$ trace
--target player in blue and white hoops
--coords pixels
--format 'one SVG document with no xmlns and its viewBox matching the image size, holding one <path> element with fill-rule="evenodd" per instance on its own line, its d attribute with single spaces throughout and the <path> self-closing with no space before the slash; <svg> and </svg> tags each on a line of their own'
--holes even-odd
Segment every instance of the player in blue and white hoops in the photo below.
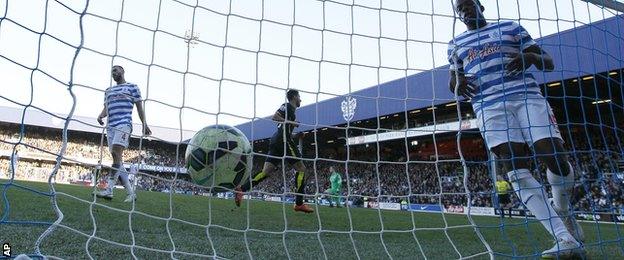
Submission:
<svg viewBox="0 0 624 260">
<path fill-rule="evenodd" d="M 100 125 L 104 125 L 103 119 L 107 117 L 106 133 L 109 150 L 113 158 L 112 172 L 108 174 L 108 184 L 106 189 L 97 193 L 98 198 L 113 199 L 113 188 L 118 177 L 127 191 L 127 196 L 124 202 L 131 202 L 136 199 L 136 195 L 129 180 L 128 175 L 123 165 L 123 152 L 128 147 L 130 136 L 132 132 L 132 115 L 134 106 L 136 106 L 139 117 L 143 124 L 143 134 L 150 135 L 151 131 L 146 122 L 140 91 L 136 84 L 128 83 L 125 80 L 123 67 L 116 65 L 112 67 L 112 76 L 117 85 L 108 88 L 105 92 L 104 107 L 97 119 Z"/>
<path fill-rule="evenodd" d="M 478 0 L 455 0 L 455 11 L 468 30 L 454 38 L 449 44 L 448 53 L 450 65 L 450 90 L 470 99 L 477 118 L 477 123 L 488 147 L 502 163 L 516 193 L 523 203 L 557 240 L 554 247 L 543 252 L 541 257 L 548 258 L 579 256 L 585 255 L 582 247 L 583 233 L 570 212 L 570 192 L 573 187 L 574 176 L 573 167 L 568 161 L 567 152 L 550 106 L 541 93 L 539 87 L 532 74 L 525 71 L 533 66 L 542 71 L 553 71 L 554 65 L 551 57 L 541 49 L 524 28 L 514 21 L 487 22 L 483 15 L 484 8 Z M 546 164 L 548 180 L 552 186 L 553 200 L 547 201 L 547 195 L 542 186 L 531 174 L 527 160 L 529 156 L 525 149 L 525 145 L 529 145 L 542 162 Z"/>
</svg>

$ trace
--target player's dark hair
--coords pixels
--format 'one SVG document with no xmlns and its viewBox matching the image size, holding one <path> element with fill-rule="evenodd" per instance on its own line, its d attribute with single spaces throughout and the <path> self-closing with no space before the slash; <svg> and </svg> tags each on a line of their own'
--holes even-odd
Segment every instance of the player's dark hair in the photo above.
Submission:
<svg viewBox="0 0 624 260">
<path fill-rule="evenodd" d="M 473 0 L 473 1 L 478 7 L 482 7 L 483 6 L 480 1 L 481 0 Z"/>
<path fill-rule="evenodd" d="M 118 67 L 122 69 L 124 71 L 126 70 L 120 65 L 114 65 L 113 68 Z"/>
<path fill-rule="evenodd" d="M 483 6 L 480 1 L 481 0 L 473 0 L 474 3 L 477 4 L 478 7 L 482 7 Z M 456 1 L 458 0 L 454 0 Z"/>
<path fill-rule="evenodd" d="M 287 91 L 286 96 L 288 101 L 292 100 L 294 97 L 299 95 L 299 91 L 294 89 L 291 89 Z"/>
</svg>

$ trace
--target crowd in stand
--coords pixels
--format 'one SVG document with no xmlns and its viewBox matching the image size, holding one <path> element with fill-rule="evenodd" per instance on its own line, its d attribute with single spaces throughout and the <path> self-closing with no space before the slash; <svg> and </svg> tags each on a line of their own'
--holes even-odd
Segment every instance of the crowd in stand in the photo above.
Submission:
<svg viewBox="0 0 624 260">
<path fill-rule="evenodd" d="M 32 161 L 25 161 L 21 160 L 16 162 L 15 179 L 33 181 L 47 181 L 48 177 L 52 174 L 54 167 L 54 163 L 48 163 Z M 76 181 L 86 181 L 90 182 L 92 179 L 91 170 L 87 167 L 76 165 L 67 165 L 63 164 L 59 168 L 56 174 L 55 182 L 67 184 Z M 11 161 L 4 159 L 0 159 L 0 178 L 7 179 L 11 177 Z"/>
<path fill-rule="evenodd" d="M 308 169 L 318 169 L 308 179 L 308 193 L 323 193 L 329 186 L 329 167 L 333 166 L 343 174 L 343 195 L 353 199 L 359 197 L 386 202 L 398 202 L 405 201 L 416 204 L 437 204 L 441 202 L 445 205 L 466 205 L 468 196 L 464 186 L 464 170 L 460 162 L 424 162 L 404 164 L 377 163 L 350 163 L 346 164 L 318 160 L 314 162 L 306 162 Z M 573 161 L 578 175 L 576 179 L 577 185 L 575 192 L 581 195 L 575 197 L 577 210 L 586 211 L 596 210 L 601 211 L 608 210 L 612 207 L 622 211 L 624 204 L 624 179 L 622 175 L 613 174 L 614 170 L 610 165 L 598 163 L 603 160 L 608 160 L 602 155 L 595 155 L 596 161 L 601 173 L 605 173 L 600 177 L 588 175 L 589 171 L 581 170 L 592 168 L 591 162 L 583 161 L 580 165 Z M 488 166 L 485 162 L 468 162 L 467 167 L 468 176 L 467 183 L 472 206 L 490 207 L 494 206 L 494 187 Z M 294 191 L 294 173 L 279 171 L 277 175 L 264 181 L 253 190 L 269 194 L 281 194 Z M 540 165 L 532 171 L 543 183 L 547 183 L 545 173 L 545 168 Z M 523 207 L 516 196 L 512 196 L 512 206 L 516 208 Z M 254 172 L 259 172 L 259 165 L 255 165 Z M 550 186 L 546 185 L 548 191 Z"/>
<path fill-rule="evenodd" d="M 466 205 L 468 197 L 464 185 L 464 172 L 467 172 L 467 184 L 472 206 L 494 206 L 494 189 L 487 159 L 466 161 L 466 171 L 459 161 L 423 161 L 403 163 L 350 161 L 346 164 L 327 160 L 305 160 L 308 171 L 308 194 L 323 193 L 329 186 L 329 167 L 333 166 L 343 174 L 343 194 L 351 199 L 362 198 L 379 201 L 392 202 L 406 201 L 421 204 Z M 578 210 L 604 210 L 614 207 L 621 210 L 624 206 L 624 179 L 616 163 L 622 159 L 622 143 L 616 134 L 590 134 L 581 129 L 565 134 L 567 148 L 571 151 L 572 164 L 575 168 L 578 194 L 575 205 Z M 138 189 L 156 191 L 196 194 L 202 194 L 208 191 L 193 184 L 187 174 L 178 174 L 175 182 L 170 181 L 176 176 L 171 173 L 142 173 L 136 176 Z M 142 158 L 141 163 L 155 165 L 176 166 L 175 147 L 151 145 L 140 150 L 133 146 L 125 152 L 126 161 L 137 162 L 136 158 Z M 94 159 L 108 159 L 111 155 L 105 150 L 100 154 L 100 140 L 86 135 L 72 134 L 69 139 L 66 153 L 67 157 Z M 61 146 L 61 140 L 59 135 L 42 132 L 27 131 L 21 142 L 42 150 L 19 146 L 20 153 L 29 152 L 43 154 L 43 150 L 58 154 Z M 21 158 L 15 175 L 16 179 L 46 181 L 54 166 L 53 162 Z M 254 191 L 269 194 L 281 194 L 294 191 L 294 172 L 279 172 L 253 189 Z M 93 178 L 92 169 L 74 164 L 62 164 L 56 176 L 56 182 L 67 183 L 78 180 L 89 181 Z M 13 145 L 19 138 L 18 133 L 0 129 L 0 151 L 12 151 Z M 0 160 L 0 178 L 10 177 L 10 157 L 6 156 Z M 536 177 L 546 183 L 544 166 L 536 162 L 533 171 Z M 264 159 L 255 157 L 252 172 L 258 173 Z M 521 207 L 518 200 L 512 195 L 514 207 Z"/>
<path fill-rule="evenodd" d="M 19 132 L 0 129 L 0 151 L 12 151 L 15 143 L 21 142 L 17 150 L 21 152 L 46 153 L 56 156 L 60 151 L 62 146 L 62 140 L 60 132 L 48 131 L 40 129 L 36 131 L 25 131 L 20 142 L 20 136 Z M 69 132 L 68 139 L 64 157 L 72 159 L 92 159 L 104 161 L 112 161 L 112 158 L 107 149 L 106 140 L 99 135 Z M 175 146 L 171 145 L 152 145 L 150 141 L 150 146 L 139 149 L 138 145 L 131 144 L 129 148 L 124 151 L 124 161 L 134 161 L 138 158 L 142 158 L 143 162 L 147 164 L 164 166 L 176 164 L 176 159 Z M 182 159 L 183 153 L 179 157 L 179 162 L 183 161 Z"/>
</svg>

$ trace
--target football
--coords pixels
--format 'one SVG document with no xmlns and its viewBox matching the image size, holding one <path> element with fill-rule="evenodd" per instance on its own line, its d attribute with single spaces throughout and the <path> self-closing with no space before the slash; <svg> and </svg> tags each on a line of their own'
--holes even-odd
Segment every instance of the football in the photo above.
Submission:
<svg viewBox="0 0 624 260">
<path fill-rule="evenodd" d="M 251 146 L 245 135 L 239 129 L 226 125 L 212 125 L 204 128 L 197 132 L 189 142 L 185 154 L 185 158 L 187 170 L 191 178 L 196 184 L 210 188 L 214 191 L 218 191 L 231 190 L 248 178 L 251 170 Z"/>
</svg>

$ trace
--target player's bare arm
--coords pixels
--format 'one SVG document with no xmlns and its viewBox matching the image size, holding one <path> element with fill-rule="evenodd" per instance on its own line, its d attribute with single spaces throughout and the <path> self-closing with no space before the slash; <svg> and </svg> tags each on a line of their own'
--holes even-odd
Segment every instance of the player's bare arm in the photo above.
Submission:
<svg viewBox="0 0 624 260">
<path fill-rule="evenodd" d="M 475 88 L 472 84 L 470 84 L 466 77 L 464 73 L 460 72 L 459 73 L 455 70 L 450 70 L 449 90 L 453 93 L 455 93 L 455 88 L 458 87 L 458 95 L 460 95 L 468 99 L 472 98 L 474 96 Z M 459 85 L 457 84 L 459 81 Z"/>
<path fill-rule="evenodd" d="M 143 129 L 143 133 L 147 136 L 151 135 L 151 130 L 147 124 L 146 120 L 145 113 L 143 106 L 142 101 L 136 101 L 135 104 L 137 108 L 137 111 L 139 115 L 139 117 L 142 122 Z"/>
<path fill-rule="evenodd" d="M 107 111 L 106 106 L 103 106 L 103 108 L 97 119 L 98 123 L 103 126 L 104 124 L 103 118 L 104 119 L 107 115 Z"/>
<path fill-rule="evenodd" d="M 524 50 L 523 52 L 516 55 L 506 66 L 506 70 L 513 74 L 522 72 L 534 65 L 538 70 L 547 71 L 554 71 L 554 63 L 551 56 L 540 48 L 538 45 L 532 45 Z"/>
</svg>

